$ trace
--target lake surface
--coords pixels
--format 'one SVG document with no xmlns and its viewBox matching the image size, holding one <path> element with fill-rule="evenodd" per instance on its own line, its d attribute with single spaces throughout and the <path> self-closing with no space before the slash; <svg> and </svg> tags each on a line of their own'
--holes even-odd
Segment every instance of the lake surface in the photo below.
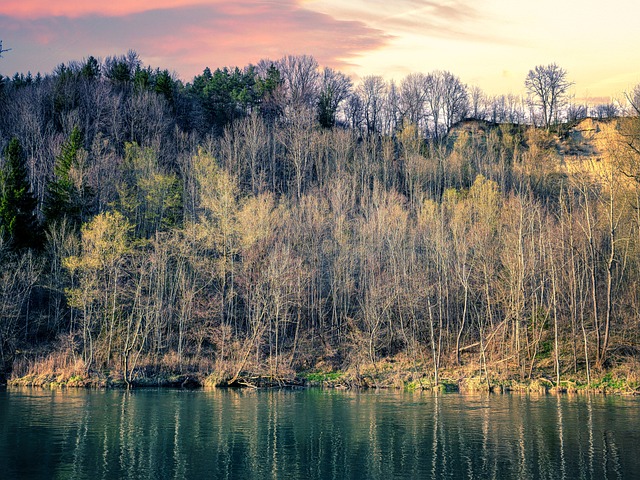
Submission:
<svg viewBox="0 0 640 480">
<path fill-rule="evenodd" d="M 640 478 L 640 399 L 602 396 L 558 396 L 426 394 L 385 392 L 353 392 L 314 389 L 295 391 L 194 391 L 162 390 L 110 391 L 14 389 L 0 391 L 0 479 L 93 479 L 140 478 L 256 479 L 269 478 L 331 479 L 358 478 L 382 479 L 439 478 L 569 479 Z"/>
</svg>

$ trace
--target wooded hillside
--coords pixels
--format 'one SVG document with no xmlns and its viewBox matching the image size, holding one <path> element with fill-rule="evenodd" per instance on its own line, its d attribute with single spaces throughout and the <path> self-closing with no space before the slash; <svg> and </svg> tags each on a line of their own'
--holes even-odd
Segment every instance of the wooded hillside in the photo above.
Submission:
<svg viewBox="0 0 640 480">
<path fill-rule="evenodd" d="M 403 358 L 410 365 L 407 382 L 424 377 L 437 385 L 441 369 L 465 364 L 483 378 L 586 378 L 640 358 L 640 121 L 631 98 L 629 111 L 582 107 L 565 102 L 543 119 L 536 103 L 507 96 L 489 98 L 448 72 L 409 76 L 399 84 L 368 76 L 357 86 L 343 73 L 319 68 L 313 57 L 290 57 L 243 68 L 207 70 L 185 85 L 165 70 L 145 67 L 132 53 L 99 61 L 93 58 L 60 66 L 51 74 L 0 79 L 0 146 L 3 152 L 0 185 L 0 370 L 5 376 L 44 373 L 80 378 L 108 374 L 128 382 L 162 372 L 211 374 L 219 384 L 252 375 L 286 379 L 302 371 L 374 368 L 389 359 Z"/>
</svg>

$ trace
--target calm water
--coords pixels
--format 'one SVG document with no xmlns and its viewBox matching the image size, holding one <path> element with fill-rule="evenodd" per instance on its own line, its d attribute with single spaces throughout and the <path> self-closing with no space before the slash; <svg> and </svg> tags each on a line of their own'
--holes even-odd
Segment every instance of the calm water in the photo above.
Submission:
<svg viewBox="0 0 640 480">
<path fill-rule="evenodd" d="M 354 478 L 388 479 L 397 478 L 489 478 L 522 479 L 569 478 L 595 479 L 640 478 L 640 399 L 598 396 L 590 397 L 497 395 L 477 396 L 328 391 L 182 391 L 170 390 L 107 391 L 11 390 L 0 391 L 0 479 L 21 479 L 212 478 L 260 479 L 265 478 L 333 479 Z"/>
</svg>

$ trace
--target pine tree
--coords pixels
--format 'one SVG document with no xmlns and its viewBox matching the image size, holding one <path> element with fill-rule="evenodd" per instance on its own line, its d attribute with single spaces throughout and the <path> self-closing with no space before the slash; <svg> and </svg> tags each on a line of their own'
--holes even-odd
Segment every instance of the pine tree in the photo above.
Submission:
<svg viewBox="0 0 640 480">
<path fill-rule="evenodd" d="M 89 201 L 92 196 L 91 188 L 85 185 L 82 177 L 83 143 L 82 132 L 75 126 L 68 140 L 62 147 L 61 153 L 56 160 L 54 168 L 54 178 L 48 185 L 44 208 L 45 221 L 48 225 L 66 218 L 68 222 L 75 227 L 79 227 L 82 222 L 87 220 Z"/>
<path fill-rule="evenodd" d="M 5 164 L 0 176 L 0 236 L 16 249 L 36 246 L 39 240 L 39 227 L 36 214 L 37 201 L 31 191 L 23 150 L 18 139 L 14 137 L 9 143 L 4 152 Z"/>
</svg>

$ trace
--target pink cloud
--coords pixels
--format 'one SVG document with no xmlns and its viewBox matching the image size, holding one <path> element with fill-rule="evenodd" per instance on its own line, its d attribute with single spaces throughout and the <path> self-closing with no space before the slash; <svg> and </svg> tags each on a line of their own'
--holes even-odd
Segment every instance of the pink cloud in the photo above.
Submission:
<svg viewBox="0 0 640 480">
<path fill-rule="evenodd" d="M 302 7 L 305 0 L 160 0 L 112 0 L 106 1 L 84 0 L 3 0 L 0 4 L 0 15 L 16 18 L 27 19 L 35 19 L 51 17 L 57 17 L 78 18 L 88 16 L 103 16 L 112 17 L 125 16 L 157 10 L 178 9 L 201 6 L 206 7 L 215 7 L 231 15 L 240 15 L 253 14 L 273 9 L 289 9 L 293 6 Z"/>
<path fill-rule="evenodd" d="M 59 16 L 71 18 L 77 18 L 89 15 L 114 16 L 123 16 L 152 10 L 221 3 L 217 0 L 156 0 L 152 2 L 136 0 L 112 0 L 104 2 L 75 0 L 3 0 L 0 4 L 0 14 L 16 18 L 28 18 L 32 19 Z"/>
<path fill-rule="evenodd" d="M 99 7 L 81 6 L 75 13 L 71 12 L 74 1 L 61 0 L 54 6 L 44 8 L 45 12 L 65 12 L 62 16 L 34 18 L 8 17 L 6 11 L 17 12 L 20 5 L 24 5 L 23 12 L 31 12 L 38 3 L 34 0 L 0 0 L 0 30 L 7 31 L 2 24 L 13 27 L 11 36 L 4 38 L 7 45 L 11 43 L 21 55 L 3 59 L 1 67 L 22 71 L 30 70 L 46 72 L 59 63 L 92 55 L 103 57 L 135 49 L 145 62 L 153 66 L 175 70 L 185 81 L 202 72 L 204 67 L 241 66 L 256 62 L 263 58 L 277 59 L 286 54 L 312 54 L 323 65 L 339 68 L 349 65 L 362 54 L 381 48 L 386 45 L 391 37 L 380 29 L 371 27 L 361 21 L 339 20 L 328 14 L 320 13 L 304 7 L 304 0 L 284 0 L 276 1 L 254 0 L 227 1 L 215 0 L 159 0 L 153 4 L 153 10 L 130 13 L 143 7 L 139 5 L 128 7 L 132 2 L 113 0 L 110 6 Z M 102 13 L 83 16 L 76 16 L 92 9 Z M 37 43 L 47 43 L 47 49 L 36 48 Z M 122 15 L 109 15 L 105 12 L 122 12 Z M 14 67 L 9 63 L 14 60 L 19 61 Z"/>
<path fill-rule="evenodd" d="M 212 67 L 242 65 L 256 62 L 263 58 L 276 59 L 286 54 L 312 54 L 323 65 L 338 68 L 346 66 L 361 53 L 374 50 L 386 45 L 390 36 L 379 30 L 367 26 L 361 22 L 351 21 L 338 21 L 330 16 L 295 7 L 290 1 L 290 8 L 285 9 L 263 2 L 258 10 L 234 7 L 219 9 L 216 14 L 196 24 L 189 23 L 174 25 L 170 33 L 142 39 L 141 53 L 153 49 L 155 57 L 166 57 L 172 65 L 182 65 L 179 69 L 181 73 L 191 75 L 201 72 L 205 65 Z"/>
</svg>

